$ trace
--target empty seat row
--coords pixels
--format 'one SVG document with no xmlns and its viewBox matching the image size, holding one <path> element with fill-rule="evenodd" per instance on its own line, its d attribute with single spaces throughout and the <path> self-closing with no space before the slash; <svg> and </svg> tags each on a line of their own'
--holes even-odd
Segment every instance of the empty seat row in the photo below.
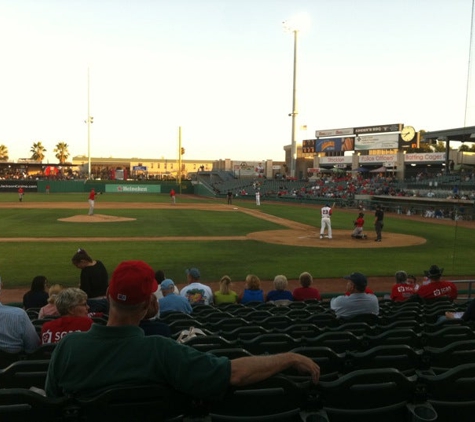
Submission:
<svg viewBox="0 0 475 422">
<path fill-rule="evenodd" d="M 427 371 L 418 371 L 412 375 L 407 375 L 393 368 L 363 369 L 350 372 L 335 380 L 321 381 L 315 385 L 308 382 L 296 382 L 282 375 L 278 375 L 261 382 L 244 387 L 230 389 L 223 399 L 203 402 L 182 394 L 167 386 L 153 385 L 113 388 L 91 398 L 47 398 L 26 389 L 0 389 L 0 413 L 2 422 L 57 421 L 84 421 L 99 422 L 124 420 L 131 421 L 181 421 L 185 420 L 202 421 L 232 421 L 239 422 L 264 421 L 351 422 L 359 421 L 372 422 L 430 421 L 449 422 L 472 422 L 475 409 L 475 364 L 463 364 L 440 374 L 434 374 Z"/>
</svg>

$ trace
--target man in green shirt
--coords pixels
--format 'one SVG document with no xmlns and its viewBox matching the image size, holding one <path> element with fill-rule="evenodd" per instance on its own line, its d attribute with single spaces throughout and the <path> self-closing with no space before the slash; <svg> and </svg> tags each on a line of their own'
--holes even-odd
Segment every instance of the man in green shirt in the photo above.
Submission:
<svg viewBox="0 0 475 422">
<path fill-rule="evenodd" d="M 223 397 L 229 386 L 242 386 L 255 383 L 291 367 L 311 375 L 313 381 L 317 383 L 320 373 L 318 365 L 305 356 L 293 353 L 284 353 L 275 355 L 246 357 L 231 360 L 198 351 L 186 345 L 182 345 L 169 338 L 158 336 L 146 336 L 138 326 L 145 314 L 151 301 L 156 299 L 153 293 L 157 288 L 153 269 L 143 261 L 125 261 L 118 266 L 112 275 L 107 296 L 111 305 L 107 327 L 95 323 L 88 332 L 70 333 L 57 345 L 50 362 L 45 388 L 47 396 L 58 397 L 70 395 L 80 397 L 91 397 L 112 387 L 134 386 L 153 383 L 168 384 L 177 390 L 195 397 L 216 399 Z"/>
</svg>

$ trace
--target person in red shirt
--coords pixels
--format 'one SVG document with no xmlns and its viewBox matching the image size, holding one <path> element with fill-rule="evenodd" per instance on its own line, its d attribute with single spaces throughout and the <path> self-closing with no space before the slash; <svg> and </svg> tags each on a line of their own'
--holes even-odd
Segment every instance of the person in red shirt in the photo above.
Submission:
<svg viewBox="0 0 475 422">
<path fill-rule="evenodd" d="M 363 232 L 363 227 L 365 222 L 364 219 L 364 213 L 360 212 L 357 219 L 354 222 L 354 229 L 351 235 L 354 238 L 362 239 L 366 239 L 367 237 Z"/>
<path fill-rule="evenodd" d="M 440 268 L 436 265 L 432 265 L 428 271 L 424 271 L 425 276 L 431 281 L 427 284 L 423 285 L 418 289 L 416 294 L 423 299 L 435 299 L 443 297 L 447 297 L 452 300 L 455 300 L 457 296 L 457 289 L 456 285 L 452 282 L 443 280 L 440 280 L 444 269 Z"/>
<path fill-rule="evenodd" d="M 41 333 L 41 338 L 42 344 L 51 343 L 58 343 L 63 337 L 72 332 L 81 331 L 88 331 L 91 327 L 94 321 L 88 316 L 89 308 L 87 304 L 87 294 L 79 288 L 68 288 L 59 292 L 55 302 L 56 308 L 61 316 L 48 322 L 43 323 Z"/>
<path fill-rule="evenodd" d="M 24 194 L 24 189 L 21 187 L 18 189 L 19 201 L 22 202 Z"/>
<path fill-rule="evenodd" d="M 89 210 L 88 215 L 93 215 L 94 213 L 95 199 L 96 193 L 94 189 L 91 189 L 91 190 L 88 197 L 89 206 Z"/>
<path fill-rule="evenodd" d="M 395 302 L 401 302 L 405 301 L 409 298 L 416 293 L 415 285 L 409 281 L 407 273 L 404 271 L 399 271 L 395 273 L 396 282 L 391 289 L 390 299 Z"/>
<path fill-rule="evenodd" d="M 301 287 L 294 289 L 293 293 L 293 297 L 295 301 L 302 301 L 310 299 L 314 299 L 321 300 L 321 295 L 318 289 L 311 287 L 312 281 L 313 283 L 313 278 L 311 274 L 307 272 L 304 272 L 299 275 L 299 280 Z"/>
<path fill-rule="evenodd" d="M 173 188 L 170 191 L 170 195 L 171 201 L 174 205 L 176 202 L 176 193 L 174 189 Z"/>
</svg>

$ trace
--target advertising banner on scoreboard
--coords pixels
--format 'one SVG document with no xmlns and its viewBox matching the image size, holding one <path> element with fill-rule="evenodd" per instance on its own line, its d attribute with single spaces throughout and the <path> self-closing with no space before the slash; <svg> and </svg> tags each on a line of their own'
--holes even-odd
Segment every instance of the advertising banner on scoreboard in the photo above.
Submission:
<svg viewBox="0 0 475 422">
<path fill-rule="evenodd" d="M 354 150 L 354 143 L 355 137 L 339 137 L 337 138 L 333 138 L 317 139 L 315 143 L 315 152 L 322 152 L 339 151 L 337 152 L 346 151 L 350 151 Z"/>
<path fill-rule="evenodd" d="M 395 133 L 391 133 L 389 134 L 383 134 L 363 136 L 357 136 L 355 139 L 355 151 L 362 150 L 385 149 L 398 149 L 399 143 L 399 134 Z"/>
</svg>

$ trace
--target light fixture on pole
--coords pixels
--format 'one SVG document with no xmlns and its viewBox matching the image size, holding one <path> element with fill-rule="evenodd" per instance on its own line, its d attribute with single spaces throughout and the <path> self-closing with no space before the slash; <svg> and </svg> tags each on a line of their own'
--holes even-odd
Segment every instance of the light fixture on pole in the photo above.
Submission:
<svg viewBox="0 0 475 422">
<path fill-rule="evenodd" d="M 292 107 L 292 112 L 288 114 L 292 118 L 291 141 L 291 150 L 290 173 L 290 177 L 296 177 L 297 145 L 297 118 L 298 114 L 297 99 L 297 68 L 298 59 L 297 61 L 298 53 L 298 33 L 308 27 L 309 23 L 309 17 L 305 14 L 300 14 L 283 23 L 285 30 L 293 33 L 294 42 L 293 53 L 293 84 Z"/>
</svg>

